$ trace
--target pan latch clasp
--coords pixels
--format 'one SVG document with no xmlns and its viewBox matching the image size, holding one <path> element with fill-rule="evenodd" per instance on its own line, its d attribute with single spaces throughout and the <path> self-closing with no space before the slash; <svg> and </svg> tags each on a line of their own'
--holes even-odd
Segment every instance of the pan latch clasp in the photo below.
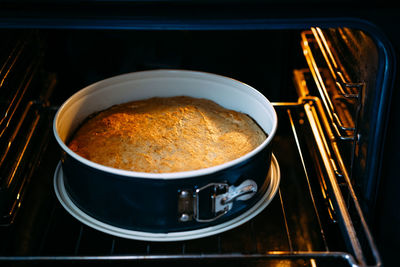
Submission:
<svg viewBox="0 0 400 267">
<path fill-rule="evenodd" d="M 240 185 L 236 186 L 230 185 L 226 183 L 211 183 L 196 189 L 193 194 L 190 190 L 180 190 L 178 204 L 179 220 L 182 222 L 186 222 L 194 219 L 198 222 L 211 222 L 221 217 L 227 213 L 232 209 L 234 201 L 239 200 L 243 201 L 249 199 L 256 194 L 258 188 L 256 182 L 249 179 L 242 182 Z M 205 217 L 204 214 L 208 214 Z"/>
</svg>

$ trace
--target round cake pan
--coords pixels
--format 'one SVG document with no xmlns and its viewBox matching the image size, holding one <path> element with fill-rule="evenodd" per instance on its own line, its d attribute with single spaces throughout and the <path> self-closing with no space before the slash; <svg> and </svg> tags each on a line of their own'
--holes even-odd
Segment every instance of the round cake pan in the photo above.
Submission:
<svg viewBox="0 0 400 267">
<path fill-rule="evenodd" d="M 278 191 L 280 182 L 280 171 L 278 162 L 272 153 L 272 159 L 268 177 L 271 181 L 270 185 L 264 194 L 257 202 L 244 212 L 233 218 L 216 225 L 193 230 L 160 233 L 144 232 L 126 229 L 113 226 L 93 218 L 78 208 L 70 198 L 69 194 L 65 190 L 63 174 L 61 164 L 58 164 L 54 174 L 54 189 L 57 197 L 61 204 L 65 209 L 69 213 L 78 220 L 88 226 L 97 230 L 111 235 L 134 240 L 165 242 L 189 240 L 206 237 L 224 232 L 239 226 L 247 222 L 255 217 L 263 211 L 270 203 Z"/>
<path fill-rule="evenodd" d="M 56 113 L 53 126 L 54 135 L 62 151 L 61 160 L 65 189 L 76 206 L 91 217 L 105 223 L 119 228 L 152 233 L 166 233 L 193 230 L 212 226 L 231 220 L 247 211 L 263 197 L 270 183 L 267 175 L 271 164 L 271 144 L 277 128 L 277 117 L 273 107 L 266 97 L 252 87 L 239 81 L 223 76 L 203 72 L 180 70 L 152 70 L 121 75 L 97 82 L 79 91 L 66 100 Z M 223 164 L 198 170 L 168 173 L 154 173 L 136 172 L 113 168 L 98 164 L 81 157 L 68 148 L 67 143 L 77 128 L 89 115 L 117 104 L 154 97 L 171 97 L 173 96 L 187 96 L 210 99 L 224 107 L 245 113 L 255 120 L 268 136 L 262 144 L 244 156 Z"/>
</svg>

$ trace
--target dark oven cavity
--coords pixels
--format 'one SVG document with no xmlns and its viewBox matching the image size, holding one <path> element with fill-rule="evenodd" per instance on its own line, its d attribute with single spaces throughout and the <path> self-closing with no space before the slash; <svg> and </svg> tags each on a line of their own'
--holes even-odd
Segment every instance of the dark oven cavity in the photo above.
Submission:
<svg viewBox="0 0 400 267">
<path fill-rule="evenodd" d="M 269 264 L 301 266 L 379 266 L 381 262 L 367 225 L 370 203 L 374 198 L 375 172 L 377 163 L 371 155 L 380 141 L 376 126 L 380 115 L 374 112 L 383 87 L 378 90 L 377 85 L 384 79 L 381 65 L 385 63 L 373 38 L 363 31 L 346 28 L 322 28 L 315 27 L 298 30 L 195 30 L 146 31 L 124 30 L 22 29 L 2 30 L 4 39 L 1 44 L 0 115 L 0 192 L 1 224 L 0 262 L 57 262 L 53 264 L 87 263 L 166 263 L 198 265 L 227 263 L 237 265 Z M 84 225 L 67 213 L 57 200 L 53 186 L 53 177 L 60 159 L 60 152 L 52 134 L 52 124 L 55 113 L 65 99 L 81 88 L 99 80 L 123 73 L 150 69 L 184 69 L 204 71 L 227 76 L 251 85 L 272 101 L 278 115 L 278 131 L 272 145 L 272 152 L 278 162 L 281 175 L 279 188 L 275 197 L 261 213 L 243 225 L 222 233 L 192 240 L 171 242 L 156 242 L 132 240 L 106 234 Z"/>
</svg>

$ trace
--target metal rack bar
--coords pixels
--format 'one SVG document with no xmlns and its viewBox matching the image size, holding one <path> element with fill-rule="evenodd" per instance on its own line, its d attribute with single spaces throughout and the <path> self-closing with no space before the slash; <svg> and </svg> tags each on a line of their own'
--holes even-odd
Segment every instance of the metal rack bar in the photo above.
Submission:
<svg viewBox="0 0 400 267">
<path fill-rule="evenodd" d="M 34 54 L 30 61 L 23 69 L 19 69 L 22 61 L 26 60 L 26 55 L 30 56 L 31 51 L 27 51 L 28 41 L 31 36 L 27 36 L 25 40 L 20 40 L 16 45 L 11 54 L 3 65 L 0 71 L 0 86 L 1 90 L 0 99 L 3 106 L 0 116 L 0 137 L 3 135 L 9 125 L 29 88 L 31 82 L 37 70 L 40 63 L 40 59 L 41 55 Z M 13 73 L 17 73 L 18 72 L 24 72 L 20 79 L 16 80 L 16 84 L 11 83 L 11 86 L 8 81 L 13 79 L 8 77 Z"/>
<path fill-rule="evenodd" d="M 340 153 L 337 143 L 332 138 L 330 144 L 334 154 L 336 159 L 337 159 L 340 170 L 340 173 L 346 182 L 346 186 L 350 193 L 350 197 L 359 217 L 362 227 L 367 239 L 369 245 L 373 254 L 373 255 L 378 267 L 381 265 L 381 260 L 379 254 L 377 253 L 377 249 L 364 217 L 360 206 L 358 200 L 358 198 L 353 188 L 349 175 L 342 159 Z M 322 105 L 319 101 L 318 97 L 313 100 L 316 104 L 319 114 L 323 114 L 323 110 Z M 329 127 L 324 130 L 328 131 L 328 135 L 332 135 L 332 131 Z M 330 156 L 330 163 L 335 162 L 332 156 Z M 342 201 L 344 206 L 348 206 L 343 198 Z M 333 172 L 338 172 L 335 169 L 334 165 L 331 165 L 333 169 Z M 340 188 L 336 185 L 338 191 L 340 194 Z M 333 182 L 337 183 L 335 177 L 331 177 L 334 178 Z M 317 110 L 314 110 L 314 115 L 317 116 L 316 114 Z M 327 145 L 325 149 L 326 151 L 329 149 Z"/>
<path fill-rule="evenodd" d="M 50 215 L 47 222 L 44 232 L 44 233 L 41 240 L 39 248 L 39 254 L 41 254 L 45 245 L 45 242 L 47 239 L 48 234 L 51 226 L 54 221 L 55 212 L 56 208 L 56 205 L 54 204 L 51 209 Z"/>
<path fill-rule="evenodd" d="M 288 243 L 289 245 L 289 249 L 290 253 L 293 253 L 293 249 L 292 240 L 291 238 L 289 229 L 287 219 L 284 205 L 282 197 L 282 194 L 280 189 L 278 189 L 278 193 L 281 206 L 282 210 L 282 212 L 285 224 L 285 228 L 287 236 Z"/>
<path fill-rule="evenodd" d="M 315 40 L 308 37 L 311 33 L 315 39 L 323 56 L 333 78 L 335 82 L 336 87 L 343 98 L 346 99 L 354 98 L 358 100 L 360 98 L 365 86 L 365 83 L 352 83 L 347 81 L 334 58 L 326 40 L 320 28 L 311 28 L 311 31 L 305 31 L 301 33 L 302 40 L 301 45 L 306 59 L 320 95 L 322 101 L 326 110 L 327 116 L 333 127 L 335 135 L 341 140 L 346 141 L 352 141 L 356 140 L 356 133 L 357 131 L 355 126 L 348 126 L 343 123 L 334 106 L 329 94 L 320 70 L 312 50 L 309 43 Z M 355 88 L 357 92 L 356 94 L 345 91 L 344 88 Z M 355 114 L 355 119 L 357 119 L 358 114 Z"/>
<path fill-rule="evenodd" d="M 76 242 L 74 251 L 74 255 L 78 255 L 80 244 L 82 238 L 83 230 L 83 225 L 81 225 L 80 228 L 78 237 Z"/>
<path fill-rule="evenodd" d="M 321 29 L 317 27 L 312 27 L 311 30 L 315 38 L 325 59 L 331 73 L 335 81 L 340 93 L 346 98 L 359 98 L 359 92 L 365 84 L 363 83 L 358 83 L 348 82 L 349 79 L 344 76 L 348 76 L 343 73 L 343 72 L 336 60 Z M 354 88 L 357 93 L 354 93 L 350 91 L 345 91 L 345 89 L 349 89 Z"/>
<path fill-rule="evenodd" d="M 3 64 L 0 70 L 0 75 L 1 79 L 0 84 L 1 88 L 3 84 L 10 72 L 10 71 L 18 60 L 21 54 L 26 43 L 26 41 L 20 40 L 19 40 L 13 48 L 9 55 Z"/>
<path fill-rule="evenodd" d="M 0 256 L 0 262 L 6 260 L 17 260 L 23 262 L 35 260 L 35 261 L 54 262 L 66 261 L 83 262 L 98 262 L 106 260 L 121 261 L 157 261 L 162 260 L 166 261 L 187 260 L 206 260 L 239 259 L 248 260 L 252 259 L 265 260 L 270 260 L 275 259 L 279 260 L 286 259 L 290 260 L 297 259 L 306 259 L 310 260 L 325 259 L 339 259 L 345 262 L 350 266 L 359 266 L 352 256 L 346 253 L 340 252 L 317 252 L 299 251 L 290 253 L 278 251 L 270 253 L 262 254 L 247 254 L 237 253 L 215 254 L 202 254 L 168 255 L 157 254 L 151 255 L 121 255 L 99 256 L 56 256 L 58 257 L 50 256 L 18 256 L 6 258 Z"/>
<path fill-rule="evenodd" d="M 315 133 L 320 136 L 327 135 L 326 139 L 330 142 L 324 141 L 324 151 L 325 149 L 334 174 L 338 177 L 345 181 L 345 185 L 349 193 L 349 201 L 352 201 L 357 213 L 368 243 L 370 247 L 377 266 L 381 266 L 381 260 L 371 234 L 368 227 L 359 204 L 357 196 L 353 188 L 347 168 L 342 158 L 341 153 L 332 128 L 327 117 L 320 99 L 316 97 L 312 97 L 308 96 L 308 90 L 306 87 L 306 83 L 303 83 L 304 79 L 301 71 L 295 72 L 295 80 L 298 87 L 298 93 L 300 96 L 299 101 L 305 103 L 310 100 L 316 108 L 313 112 L 313 114 L 309 114 L 311 121 L 315 120 L 314 117 L 322 124 L 324 130 L 321 129 Z M 350 205 L 346 204 L 347 208 Z"/>
<path fill-rule="evenodd" d="M 358 240 L 357 235 L 355 230 L 349 213 L 348 212 L 346 203 L 341 193 L 341 191 L 336 179 L 334 168 L 332 167 L 332 163 L 330 153 L 326 148 L 327 142 L 322 132 L 321 124 L 316 120 L 316 112 L 314 107 L 307 103 L 305 106 L 305 111 L 308 118 L 310 122 L 312 130 L 322 157 L 323 163 L 326 168 L 329 180 L 332 187 L 333 192 L 336 197 L 336 201 L 337 209 L 341 216 L 342 221 L 340 221 L 343 225 L 342 229 L 347 232 L 349 245 L 354 253 L 356 258 L 362 265 L 366 265 L 361 246 Z"/>
<path fill-rule="evenodd" d="M 287 110 L 290 122 L 294 137 L 295 138 L 298 151 L 303 167 L 305 175 L 310 196 L 312 200 L 314 210 L 317 217 L 320 232 L 322 236 L 326 252 L 327 251 L 329 251 L 325 235 L 318 210 L 316 206 L 314 195 L 311 188 L 310 181 L 307 169 L 305 165 L 305 164 L 299 140 L 297 134 L 293 119 L 291 113 L 290 109 Z"/>
<path fill-rule="evenodd" d="M 25 136 L 26 140 L 23 140 L 23 145 L 21 146 L 21 143 L 16 144 L 19 146 L 18 152 L 14 161 L 7 171 L 7 176 L 5 176 L 3 181 L 1 181 L 2 189 L 10 192 L 11 190 L 14 192 L 9 194 L 10 200 L 8 209 L 6 215 L 3 215 L 4 224 L 11 224 L 17 211 L 21 204 L 26 185 L 29 179 L 27 178 L 17 179 L 17 173 L 21 168 L 21 163 L 23 160 L 29 145 L 32 143 L 31 141 L 36 130 L 40 119 L 40 115 L 35 113 L 35 116 L 29 124 L 29 128 Z M 18 123 L 18 128 L 22 126 L 22 122 L 26 122 L 24 120 L 28 112 L 34 112 L 32 108 L 32 102 L 30 102 L 25 110 L 23 119 L 21 119 L 19 125 Z M 13 143 L 17 132 L 12 137 L 8 144 L 6 151 L 7 152 L 1 159 L 0 163 L 3 163 L 5 158 L 7 155 L 12 143 Z M 0 167 L 4 168 L 3 164 L 0 164 Z M 17 186 L 14 184 L 17 183 Z M 10 187 L 14 187 L 13 189 Z"/>
<path fill-rule="evenodd" d="M 113 238 L 111 244 L 110 253 L 108 254 L 113 255 L 114 254 L 115 244 L 116 240 L 115 242 L 115 238 Z"/>
</svg>

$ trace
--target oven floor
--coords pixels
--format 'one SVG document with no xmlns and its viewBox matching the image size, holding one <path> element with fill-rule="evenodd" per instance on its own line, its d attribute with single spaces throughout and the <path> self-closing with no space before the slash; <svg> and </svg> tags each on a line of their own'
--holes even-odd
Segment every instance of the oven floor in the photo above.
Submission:
<svg viewBox="0 0 400 267">
<path fill-rule="evenodd" d="M 53 187 L 53 175 L 59 160 L 60 153 L 51 132 L 51 124 L 55 110 L 42 111 L 47 115 L 40 118 L 48 121 L 47 127 L 41 129 L 48 142 L 32 175 L 21 206 L 12 224 L 0 227 L 1 242 L 0 247 L 0 261 L 19 263 L 39 263 L 45 261 L 57 261 L 57 264 L 79 263 L 83 264 L 94 263 L 139 263 L 146 264 L 171 262 L 185 264 L 214 264 L 228 263 L 232 265 L 303 266 L 313 266 L 317 263 L 326 266 L 349 265 L 344 256 L 334 251 L 347 253 L 339 227 L 329 209 L 321 188 L 319 167 L 314 164 L 315 154 L 307 121 L 303 114 L 303 106 L 276 106 L 279 119 L 278 131 L 273 143 L 273 152 L 279 164 L 281 173 L 280 188 L 271 203 L 258 215 L 248 222 L 236 228 L 220 234 L 195 240 L 172 242 L 147 242 L 124 239 L 105 234 L 82 224 L 65 211 L 56 198 Z"/>
</svg>

